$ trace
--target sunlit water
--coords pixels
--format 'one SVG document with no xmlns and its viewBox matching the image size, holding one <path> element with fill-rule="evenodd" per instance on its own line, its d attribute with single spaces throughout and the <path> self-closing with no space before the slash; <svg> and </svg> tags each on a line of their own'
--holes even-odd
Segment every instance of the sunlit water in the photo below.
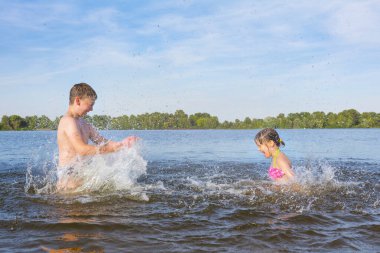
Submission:
<svg viewBox="0 0 380 253">
<path fill-rule="evenodd" d="M 191 131 L 114 131 L 102 132 L 106 137 L 117 140 L 132 134 L 143 138 L 135 148 L 86 160 L 75 173 L 76 177 L 83 179 L 83 184 L 74 191 L 66 193 L 57 192 L 55 186 L 57 178 L 56 157 L 57 157 L 56 132 L 0 132 L 0 252 L 41 252 L 60 249 L 64 252 L 264 252 L 349 252 L 353 251 L 380 252 L 380 129 L 343 129 L 338 130 L 278 130 L 287 144 L 283 151 L 292 159 L 297 176 L 297 183 L 290 186 L 281 186 L 274 184 L 268 179 L 267 172 L 270 160 L 265 159 L 257 149 L 252 140 L 258 130 L 234 131 L 219 130 Z"/>
</svg>

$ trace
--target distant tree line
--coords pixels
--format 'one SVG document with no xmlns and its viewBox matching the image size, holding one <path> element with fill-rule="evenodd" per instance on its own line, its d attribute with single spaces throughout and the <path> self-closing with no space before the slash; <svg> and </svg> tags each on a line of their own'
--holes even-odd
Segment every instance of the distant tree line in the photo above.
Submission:
<svg viewBox="0 0 380 253">
<path fill-rule="evenodd" d="M 267 127 L 276 128 L 292 129 L 303 128 L 380 128 L 380 113 L 370 112 L 366 112 L 360 113 L 352 108 L 338 113 L 310 112 L 291 113 L 286 116 L 282 113 L 275 117 L 269 117 L 262 119 L 251 118 L 247 117 L 242 121 L 240 120 L 219 122 L 218 118 L 207 113 L 196 113 L 189 116 L 182 110 L 178 110 L 174 113 L 160 113 L 158 112 L 136 115 L 113 117 L 103 115 L 85 116 L 86 120 L 93 124 L 98 129 L 120 130 L 135 129 L 139 130 L 152 129 L 258 129 Z M 53 121 L 46 116 L 28 116 L 24 118 L 17 115 L 3 116 L 0 123 L 0 130 L 53 130 L 57 129 L 60 117 L 56 117 Z"/>
</svg>

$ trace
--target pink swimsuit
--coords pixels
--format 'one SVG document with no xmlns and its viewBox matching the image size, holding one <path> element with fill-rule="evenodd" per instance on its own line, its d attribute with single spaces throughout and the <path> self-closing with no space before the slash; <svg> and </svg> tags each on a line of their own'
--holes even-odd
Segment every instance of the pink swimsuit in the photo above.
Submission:
<svg viewBox="0 0 380 253">
<path fill-rule="evenodd" d="M 270 167 L 268 171 L 270 177 L 274 180 L 282 178 L 285 174 L 281 169 Z"/>
<path fill-rule="evenodd" d="M 282 170 L 274 167 L 270 167 L 268 171 L 269 176 L 274 180 L 282 178 L 285 174 Z M 273 166 L 275 166 L 277 157 L 279 152 L 279 150 L 278 149 L 274 157 L 273 158 Z"/>
</svg>

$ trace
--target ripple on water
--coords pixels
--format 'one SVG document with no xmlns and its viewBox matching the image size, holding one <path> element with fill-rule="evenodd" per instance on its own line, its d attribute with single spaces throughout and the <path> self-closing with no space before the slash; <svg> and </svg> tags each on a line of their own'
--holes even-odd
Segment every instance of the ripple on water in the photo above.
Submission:
<svg viewBox="0 0 380 253">
<path fill-rule="evenodd" d="M 19 240 L 21 250 L 40 249 L 41 245 L 50 249 L 62 249 L 77 246 L 82 251 L 98 249 L 115 251 L 126 248 L 131 251 L 159 251 L 163 252 L 192 251 L 249 251 L 299 251 L 369 251 L 380 248 L 378 235 L 380 231 L 378 211 L 379 191 L 378 175 L 374 173 L 366 174 L 365 170 L 357 171 L 343 163 L 339 165 L 341 172 L 337 172 L 336 167 L 325 165 L 308 168 L 314 171 L 293 185 L 277 185 L 267 181 L 262 166 L 236 163 L 201 164 L 181 163 L 167 164 L 163 163 L 148 163 L 139 176 L 135 174 L 127 179 L 133 182 L 123 189 L 111 188 L 107 189 L 96 187 L 92 190 L 63 194 L 52 191 L 42 192 L 29 192 L 24 190 L 26 164 L 21 172 L 2 172 L 0 179 L 0 225 L 4 240 Z M 22 234 L 28 234 L 34 240 L 23 239 Z M 349 176 L 349 170 L 355 171 L 356 179 Z M 32 176 L 47 175 L 41 172 Z M 9 245 L 5 251 L 10 250 Z"/>
</svg>

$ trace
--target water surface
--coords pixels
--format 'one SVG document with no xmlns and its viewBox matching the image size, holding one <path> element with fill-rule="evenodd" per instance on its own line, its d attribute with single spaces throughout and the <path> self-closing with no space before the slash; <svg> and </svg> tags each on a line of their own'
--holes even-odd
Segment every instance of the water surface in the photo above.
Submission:
<svg viewBox="0 0 380 253">
<path fill-rule="evenodd" d="M 0 252 L 37 252 L 64 249 L 69 252 L 274 252 L 345 252 L 355 251 L 376 252 L 380 250 L 380 171 L 380 129 L 332 129 L 328 130 L 278 130 L 286 145 L 283 150 L 292 160 L 299 180 L 296 187 L 274 185 L 267 177 L 267 171 L 270 161 L 264 158 L 252 141 L 258 130 L 203 130 L 181 131 L 108 131 L 102 132 L 106 137 L 118 140 L 129 134 L 139 135 L 143 139 L 137 149 L 95 158 L 88 165 L 86 172 L 98 179 L 79 192 L 68 194 L 60 194 L 54 191 L 57 149 L 56 144 L 56 132 L 0 132 Z"/>
</svg>

